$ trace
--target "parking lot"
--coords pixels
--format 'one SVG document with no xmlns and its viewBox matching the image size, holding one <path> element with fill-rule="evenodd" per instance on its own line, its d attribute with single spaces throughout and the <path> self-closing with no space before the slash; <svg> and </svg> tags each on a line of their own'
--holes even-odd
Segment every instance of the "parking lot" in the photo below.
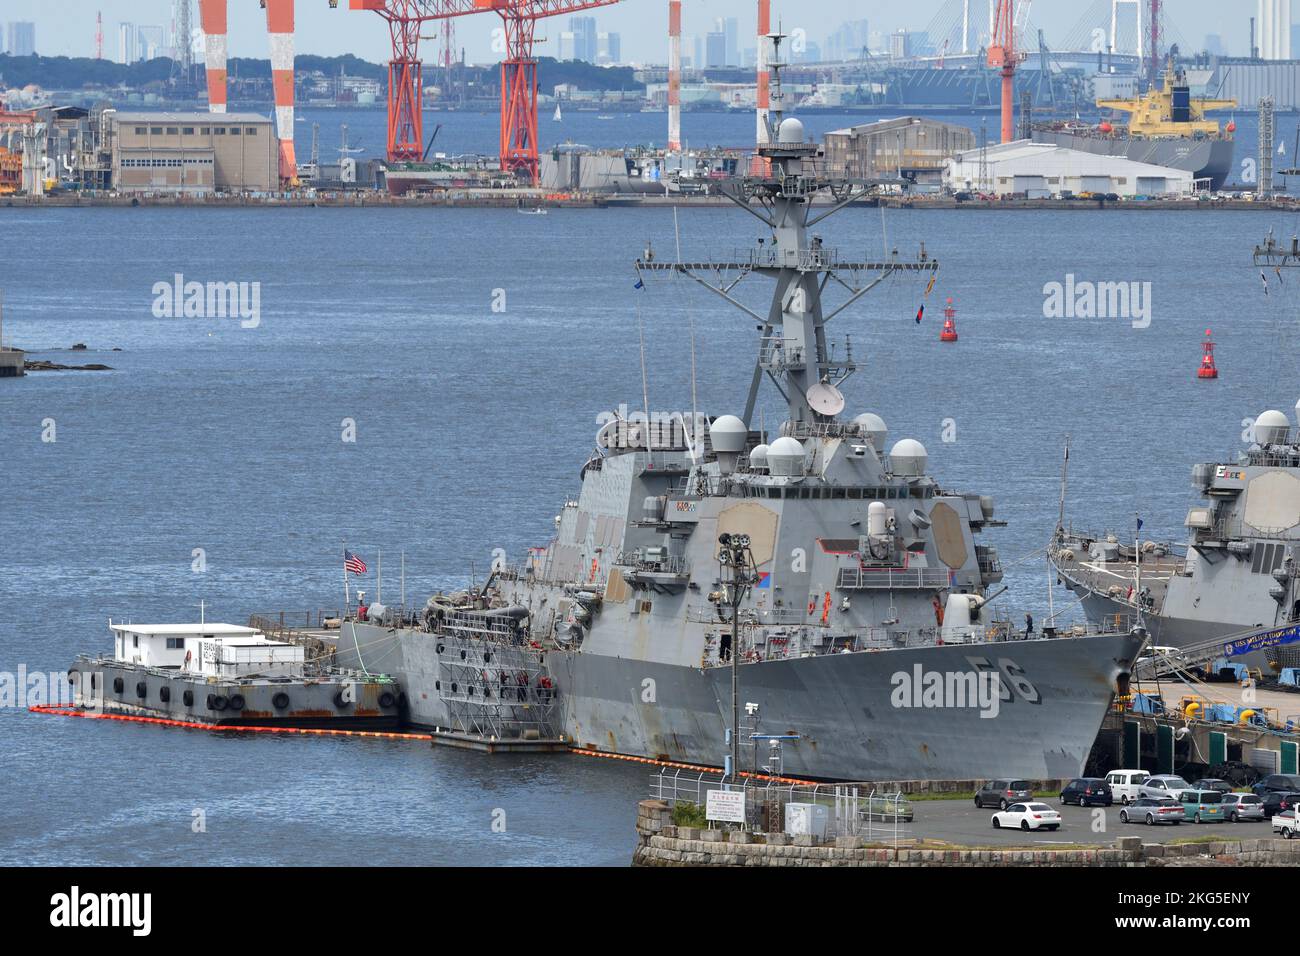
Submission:
<svg viewBox="0 0 1300 956">
<path fill-rule="evenodd" d="M 1213 837 L 1217 839 L 1256 839 L 1274 836 L 1270 822 L 1209 823 L 1147 826 L 1141 823 L 1122 824 L 1119 817 L 1120 806 L 1081 808 L 1073 805 L 1062 806 L 1056 796 L 1045 799 L 1035 798 L 1062 813 L 1062 824 L 1059 830 L 1025 831 L 993 828 L 991 822 L 994 809 L 977 809 L 970 798 L 959 800 L 920 800 L 912 802 L 915 818 L 910 827 L 910 836 L 918 839 L 942 841 L 965 846 L 1047 846 L 1067 844 L 1112 844 L 1119 836 L 1136 836 L 1148 843 L 1162 843 L 1201 837 Z"/>
</svg>

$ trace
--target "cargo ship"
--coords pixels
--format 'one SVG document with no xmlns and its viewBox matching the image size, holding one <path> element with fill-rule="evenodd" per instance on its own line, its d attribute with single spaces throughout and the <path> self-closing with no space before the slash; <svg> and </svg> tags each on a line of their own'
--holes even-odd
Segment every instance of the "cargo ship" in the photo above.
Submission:
<svg viewBox="0 0 1300 956">
<path fill-rule="evenodd" d="M 1217 190 L 1223 187 L 1233 162 L 1235 122 L 1230 121 L 1224 128 L 1217 120 L 1206 118 L 1207 112 L 1237 107 L 1236 101 L 1193 97 L 1184 71 L 1171 65 L 1165 74 L 1160 88 L 1154 88 L 1144 95 L 1127 99 L 1103 99 L 1096 101 L 1099 108 L 1127 113 L 1131 117 L 1126 125 L 1114 125 L 1106 120 L 1094 125 L 1075 123 L 1036 124 L 1032 129 L 1032 140 L 1097 154 L 1121 156 L 1133 161 L 1190 171 L 1197 180 L 1208 180 L 1209 189 Z"/>
</svg>

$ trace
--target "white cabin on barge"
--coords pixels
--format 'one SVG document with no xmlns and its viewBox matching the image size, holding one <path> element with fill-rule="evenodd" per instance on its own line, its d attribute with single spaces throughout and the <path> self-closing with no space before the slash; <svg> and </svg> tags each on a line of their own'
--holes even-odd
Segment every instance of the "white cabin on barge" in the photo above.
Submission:
<svg viewBox="0 0 1300 956">
<path fill-rule="evenodd" d="M 143 625 L 109 623 L 114 635 L 114 659 L 119 662 L 153 668 L 175 669 L 185 674 L 203 678 L 237 679 L 248 677 L 281 678 L 303 678 L 305 666 L 305 649 L 300 646 L 270 639 L 254 628 L 218 623 Z"/>
</svg>

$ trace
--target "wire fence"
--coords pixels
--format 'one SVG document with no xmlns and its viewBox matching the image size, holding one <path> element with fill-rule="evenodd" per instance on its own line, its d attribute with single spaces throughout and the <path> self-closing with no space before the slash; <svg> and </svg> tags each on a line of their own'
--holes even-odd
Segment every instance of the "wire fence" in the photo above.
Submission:
<svg viewBox="0 0 1300 956">
<path fill-rule="evenodd" d="M 871 783 L 810 784 L 749 777 L 727 782 L 717 773 L 666 769 L 651 775 L 650 796 L 673 807 L 673 820 L 680 825 L 743 829 L 757 833 L 785 833 L 793 836 L 810 834 L 827 841 L 852 836 L 868 843 L 898 844 L 912 838 L 913 806 L 904 793 L 884 790 Z M 743 793 L 740 800 L 718 800 L 719 807 L 711 821 L 709 793 Z"/>
</svg>

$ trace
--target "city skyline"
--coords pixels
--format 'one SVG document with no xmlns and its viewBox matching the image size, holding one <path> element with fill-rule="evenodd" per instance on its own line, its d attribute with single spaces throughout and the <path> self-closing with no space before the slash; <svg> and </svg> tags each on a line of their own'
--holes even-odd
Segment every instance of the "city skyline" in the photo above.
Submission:
<svg viewBox="0 0 1300 956">
<path fill-rule="evenodd" d="M 55 12 L 45 0 L 7 0 L 3 22 L 31 21 L 36 24 L 36 53 L 47 56 L 93 57 L 97 14 L 103 15 L 105 59 L 116 59 L 118 23 L 171 28 L 171 0 L 63 0 Z M 901 13 L 897 5 L 881 0 L 817 0 L 815 19 L 809 19 L 812 5 L 773 0 L 773 15 L 787 33 L 802 29 L 809 45 L 824 46 L 828 37 L 844 22 L 866 19 L 873 35 L 884 37 L 900 29 L 923 33 L 946 0 L 918 0 Z M 388 31 L 376 15 L 348 10 L 345 0 L 333 11 L 323 1 L 318 4 L 298 3 L 297 28 L 298 53 L 328 56 L 351 54 L 377 63 L 389 59 Z M 621 34 L 621 58 L 628 63 L 665 63 L 667 58 L 666 0 L 626 0 L 622 4 L 581 14 L 594 19 L 599 32 Z M 1249 45 L 1249 19 L 1255 12 L 1255 3 L 1245 3 L 1229 17 L 1215 0 L 1165 0 L 1166 17 L 1174 23 L 1185 44 L 1200 50 L 1208 33 L 1217 35 L 1230 55 L 1246 55 Z M 708 3 L 687 1 L 684 5 L 684 34 L 705 41 L 719 19 L 738 21 L 738 56 L 754 45 L 749 39 L 755 31 L 754 0 L 723 0 Z M 264 15 L 255 3 L 230 5 L 230 52 L 233 57 L 266 58 L 268 54 Z M 491 63 L 501 57 L 494 49 L 494 31 L 500 24 L 498 17 L 482 14 L 457 19 L 457 41 L 471 63 Z M 1066 37 L 1078 21 L 1081 12 L 1076 4 L 1040 0 L 1033 8 L 1031 21 L 1045 32 L 1049 45 Z M 561 58 L 561 34 L 568 29 L 568 17 L 559 17 L 538 31 L 537 55 Z"/>
</svg>

